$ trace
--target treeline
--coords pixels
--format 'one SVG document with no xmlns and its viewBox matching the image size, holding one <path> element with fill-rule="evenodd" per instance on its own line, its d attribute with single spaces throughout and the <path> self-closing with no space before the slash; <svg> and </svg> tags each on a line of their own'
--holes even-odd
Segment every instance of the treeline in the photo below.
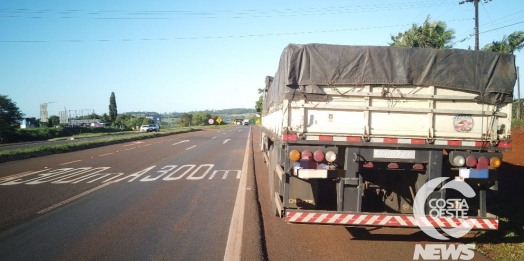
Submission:
<svg viewBox="0 0 524 261">
<path fill-rule="evenodd" d="M 208 113 L 200 112 L 198 113 L 186 113 L 182 114 L 176 122 L 176 125 L 182 127 L 196 126 L 200 126 L 209 125 L 209 119 L 213 119 L 213 125 L 221 125 L 226 123 L 222 122 L 218 123 L 217 120 L 220 116 L 216 114 L 212 115 Z"/>
<path fill-rule="evenodd" d="M 256 109 L 244 108 L 231 108 L 233 109 L 212 110 L 195 111 L 185 112 L 174 112 L 162 114 L 163 117 L 176 118 L 181 118 L 185 114 L 199 114 L 220 115 L 234 115 L 245 114 L 254 113 Z"/>
</svg>

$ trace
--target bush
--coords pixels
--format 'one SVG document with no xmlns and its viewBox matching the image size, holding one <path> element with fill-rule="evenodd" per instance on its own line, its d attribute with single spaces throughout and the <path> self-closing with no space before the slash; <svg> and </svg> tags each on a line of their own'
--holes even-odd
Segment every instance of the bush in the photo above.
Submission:
<svg viewBox="0 0 524 261">
<path fill-rule="evenodd" d="M 49 128 L 42 128 L 18 129 L 10 135 L 9 134 L 9 138 L 3 143 L 14 142 L 20 142 L 35 141 L 46 140 L 54 138 L 71 136 L 88 133 L 106 133 L 119 132 L 123 130 L 112 128 L 100 128 L 78 127 L 71 127 Z"/>
</svg>

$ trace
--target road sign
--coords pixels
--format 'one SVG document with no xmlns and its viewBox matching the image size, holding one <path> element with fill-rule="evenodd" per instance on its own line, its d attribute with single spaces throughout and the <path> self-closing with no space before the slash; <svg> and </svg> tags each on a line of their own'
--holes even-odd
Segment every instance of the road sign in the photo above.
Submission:
<svg viewBox="0 0 524 261">
<path fill-rule="evenodd" d="M 221 124 L 222 120 L 219 116 L 216 121 L 219 123 L 217 124 Z"/>
<path fill-rule="evenodd" d="M 208 121 L 209 124 L 212 125 L 214 124 L 214 121 L 211 117 Z"/>
</svg>

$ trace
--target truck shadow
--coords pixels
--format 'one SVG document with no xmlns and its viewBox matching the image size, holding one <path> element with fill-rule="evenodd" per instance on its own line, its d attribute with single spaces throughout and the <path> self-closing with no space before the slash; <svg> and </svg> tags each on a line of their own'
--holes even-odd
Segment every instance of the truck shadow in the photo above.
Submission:
<svg viewBox="0 0 524 261">
<path fill-rule="evenodd" d="M 499 217 L 499 229 L 495 231 L 487 231 L 480 234 L 476 238 L 478 243 L 494 244 L 507 243 L 520 243 L 524 242 L 524 201 L 520 193 L 524 187 L 524 166 L 516 165 L 504 162 L 501 167 L 499 174 L 498 191 L 488 191 L 487 196 L 487 208 L 489 212 Z"/>
<path fill-rule="evenodd" d="M 521 166 L 508 163 L 504 163 L 501 168 L 499 174 L 498 191 L 487 190 L 487 208 L 489 212 L 499 217 L 499 229 L 494 231 L 473 231 L 463 238 L 456 239 L 452 239 L 451 242 L 486 244 L 520 243 L 524 242 L 524 202 L 520 193 L 524 188 L 524 166 Z M 442 242 L 442 241 L 431 238 L 422 231 L 414 228 L 412 233 L 406 233 L 407 228 L 382 228 L 360 227 L 346 227 L 346 229 L 352 236 L 352 240 L 402 241 L 423 242 Z M 399 233 L 399 229 L 404 231 Z"/>
</svg>

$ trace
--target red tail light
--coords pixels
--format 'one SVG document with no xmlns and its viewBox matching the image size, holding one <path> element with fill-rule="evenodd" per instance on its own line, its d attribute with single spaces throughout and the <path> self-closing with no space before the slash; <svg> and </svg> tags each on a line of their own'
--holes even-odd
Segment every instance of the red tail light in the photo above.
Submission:
<svg viewBox="0 0 524 261">
<path fill-rule="evenodd" d="M 316 152 L 315 150 L 313 157 L 316 162 L 320 162 L 324 160 L 324 153 L 322 151 L 318 150 Z"/>
<path fill-rule="evenodd" d="M 489 159 L 485 156 L 481 156 L 478 158 L 478 162 L 477 169 L 483 169 L 488 168 L 489 164 Z"/>
<path fill-rule="evenodd" d="M 312 152 L 308 150 L 304 150 L 301 155 L 302 155 L 302 158 L 307 157 L 312 158 L 313 154 Z"/>
<path fill-rule="evenodd" d="M 469 167 L 474 167 L 476 166 L 478 162 L 477 158 L 471 155 L 466 158 L 466 165 Z"/>
</svg>

